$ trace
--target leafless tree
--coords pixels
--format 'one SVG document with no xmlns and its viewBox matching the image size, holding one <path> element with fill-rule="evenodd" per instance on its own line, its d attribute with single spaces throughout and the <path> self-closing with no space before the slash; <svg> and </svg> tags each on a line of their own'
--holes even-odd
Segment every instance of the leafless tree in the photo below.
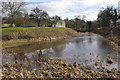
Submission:
<svg viewBox="0 0 120 80">
<path fill-rule="evenodd" d="M 16 12 L 21 12 L 25 10 L 25 2 L 21 2 L 16 0 L 7 0 L 6 2 L 2 2 L 1 6 L 2 4 L 2 13 L 7 13 L 10 20 L 10 27 L 12 27 L 12 24 L 13 26 L 15 19 L 14 21 L 14 16 L 18 13 Z"/>
<path fill-rule="evenodd" d="M 49 17 L 47 12 L 43 10 L 41 10 L 37 7 L 33 9 L 32 8 L 32 13 L 30 14 L 31 18 L 35 20 L 38 25 L 39 28 L 40 26 L 42 18 L 43 19 L 47 19 Z"/>
</svg>

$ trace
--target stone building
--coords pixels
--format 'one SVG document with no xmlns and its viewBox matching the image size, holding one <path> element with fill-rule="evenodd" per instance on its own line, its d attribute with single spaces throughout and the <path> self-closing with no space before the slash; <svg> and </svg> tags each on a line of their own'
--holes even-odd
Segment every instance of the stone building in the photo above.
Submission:
<svg viewBox="0 0 120 80">
<path fill-rule="evenodd" d="M 64 27 L 65 29 L 65 25 L 66 25 L 64 20 L 59 20 L 55 22 L 54 22 L 52 26 L 53 27 Z"/>
</svg>

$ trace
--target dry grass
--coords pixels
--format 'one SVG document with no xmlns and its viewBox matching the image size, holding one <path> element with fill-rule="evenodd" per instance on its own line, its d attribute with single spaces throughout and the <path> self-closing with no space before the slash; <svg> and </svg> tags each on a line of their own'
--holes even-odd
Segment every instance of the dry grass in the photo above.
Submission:
<svg viewBox="0 0 120 80">
<path fill-rule="evenodd" d="M 48 41 L 52 40 L 59 39 L 67 38 L 80 35 L 80 33 L 78 33 L 75 31 L 69 28 L 57 28 L 41 27 L 42 28 L 38 27 L 33 27 L 29 28 L 8 28 L 1 30 L 3 31 L 2 34 L 3 43 L 2 45 L 3 47 L 7 47 L 12 46 L 10 45 L 14 43 L 16 45 L 14 46 L 19 45 L 26 43 L 26 42 L 28 43 L 40 41 Z"/>
<path fill-rule="evenodd" d="M 105 36 L 106 32 L 107 34 L 110 29 L 108 28 L 104 29 L 106 28 L 103 29 L 100 29 L 94 32 L 97 33 L 105 37 L 110 40 L 115 42 L 116 44 L 120 45 L 120 26 L 119 26 L 115 28 L 109 33 L 111 34 L 107 35 L 106 34 Z"/>
<path fill-rule="evenodd" d="M 7 28 L 2 30 L 2 36 L 3 40 L 10 40 L 25 39 L 29 39 L 34 38 L 38 39 L 43 38 L 48 38 L 62 36 L 66 37 L 67 36 L 73 36 L 77 35 L 77 31 L 76 33 L 74 30 L 67 28 L 55 28 L 41 27 L 42 28 L 38 27 L 34 27 L 36 28 L 32 27 L 30 28 Z"/>
</svg>

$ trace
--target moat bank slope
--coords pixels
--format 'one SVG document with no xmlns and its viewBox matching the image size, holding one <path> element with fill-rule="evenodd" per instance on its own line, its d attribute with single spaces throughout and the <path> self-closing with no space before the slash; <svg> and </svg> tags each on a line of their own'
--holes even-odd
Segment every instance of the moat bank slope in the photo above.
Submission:
<svg viewBox="0 0 120 80">
<path fill-rule="evenodd" d="M 3 46 L 8 45 L 8 43 L 14 43 L 23 44 L 19 42 L 26 42 L 30 41 L 28 42 L 32 41 L 30 42 L 37 41 L 48 41 L 60 39 L 64 39 L 67 38 L 81 35 L 81 33 L 79 33 L 69 28 L 60 28 L 44 27 L 32 27 L 28 28 L 7 28 L 2 30 L 2 34 Z"/>
<path fill-rule="evenodd" d="M 106 28 L 97 30 L 94 32 L 101 35 L 114 42 L 120 46 L 120 26 L 117 27 L 110 31 L 110 29 Z M 106 35 L 109 31 L 110 34 Z"/>
</svg>

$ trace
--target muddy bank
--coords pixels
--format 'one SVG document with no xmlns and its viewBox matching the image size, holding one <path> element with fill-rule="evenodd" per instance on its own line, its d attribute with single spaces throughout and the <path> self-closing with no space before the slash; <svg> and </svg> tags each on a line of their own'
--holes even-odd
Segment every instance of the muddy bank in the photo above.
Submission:
<svg viewBox="0 0 120 80">
<path fill-rule="evenodd" d="M 114 42 L 119 46 L 120 46 L 120 35 L 119 37 L 120 33 L 120 26 L 119 26 L 115 28 L 111 31 L 108 30 L 111 30 L 107 28 L 96 30 L 95 33 L 99 34 L 110 40 Z M 109 31 L 110 34 L 106 35 Z"/>
<path fill-rule="evenodd" d="M 50 29 L 20 29 L 16 30 L 18 29 L 14 30 L 3 30 L 2 35 L 2 41 L 3 39 L 2 44 L 2 46 L 5 47 L 10 47 L 11 45 L 12 44 L 16 44 L 13 46 L 24 44 L 28 44 L 33 42 L 44 41 L 45 41 L 60 40 L 61 38 L 61 40 L 67 38 L 73 37 L 75 36 L 79 36 L 83 34 L 81 33 L 79 33 L 71 29 L 67 29 L 69 28 L 65 29 L 54 30 Z"/>
<path fill-rule="evenodd" d="M 43 28 L 40 28 L 36 29 L 3 29 L 2 32 L 2 40 L 6 41 L 9 40 L 13 40 L 28 39 L 32 39 L 47 40 L 51 40 L 57 38 L 63 38 L 75 36 L 79 35 L 77 32 L 69 28 L 61 29 L 53 29 L 49 28 L 51 29 Z"/>
</svg>

